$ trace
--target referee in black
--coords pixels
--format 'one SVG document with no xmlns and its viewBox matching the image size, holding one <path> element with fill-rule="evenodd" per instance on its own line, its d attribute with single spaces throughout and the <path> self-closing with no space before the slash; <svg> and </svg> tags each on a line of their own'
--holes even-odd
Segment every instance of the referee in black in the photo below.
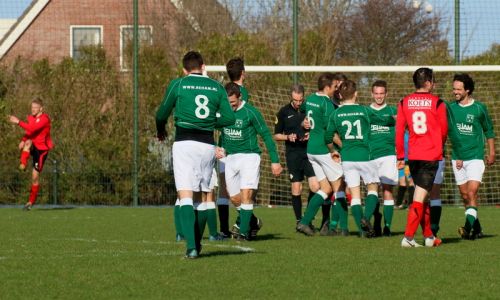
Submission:
<svg viewBox="0 0 500 300">
<path fill-rule="evenodd" d="M 277 141 L 285 141 L 286 151 L 286 161 L 291 183 L 291 199 L 297 224 L 302 216 L 302 201 L 301 197 L 302 191 L 302 182 L 307 176 L 310 190 L 308 201 L 319 189 L 319 183 L 316 178 L 312 167 L 307 156 L 307 141 L 309 137 L 309 133 L 304 130 L 302 123 L 305 117 L 305 113 L 300 111 L 300 107 L 304 100 L 304 86 L 296 84 L 291 87 L 291 99 L 290 103 L 281 108 L 276 117 L 274 139 Z"/>
</svg>

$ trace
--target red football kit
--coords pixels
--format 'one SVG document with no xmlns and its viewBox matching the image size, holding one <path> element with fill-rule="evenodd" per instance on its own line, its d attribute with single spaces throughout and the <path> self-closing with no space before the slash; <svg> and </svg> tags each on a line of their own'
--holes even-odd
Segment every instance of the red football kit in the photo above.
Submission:
<svg viewBox="0 0 500 300">
<path fill-rule="evenodd" d="M 43 113 L 37 117 L 30 115 L 27 118 L 27 122 L 20 121 L 18 125 L 25 130 L 25 134 L 22 139 L 24 141 L 31 140 L 33 144 L 37 149 L 42 150 L 49 150 L 53 148 L 53 143 L 50 134 L 51 124 L 50 119 L 47 114 Z"/>
<path fill-rule="evenodd" d="M 416 92 L 407 96 L 400 101 L 397 112 L 396 129 L 396 144 L 397 160 L 404 160 L 404 137 L 405 129 L 407 126 L 409 131 L 408 154 L 408 160 L 438 161 L 443 158 L 443 146 L 446 140 L 448 129 L 446 110 L 446 104 L 434 94 L 423 92 Z"/>
</svg>

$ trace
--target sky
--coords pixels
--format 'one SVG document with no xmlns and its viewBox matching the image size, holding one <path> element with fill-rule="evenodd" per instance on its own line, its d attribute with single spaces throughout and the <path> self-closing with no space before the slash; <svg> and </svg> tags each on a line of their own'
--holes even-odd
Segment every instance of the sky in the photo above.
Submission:
<svg viewBox="0 0 500 300">
<path fill-rule="evenodd" d="M 500 12 L 500 1 L 496 0 L 460 0 L 461 21 L 460 22 L 460 45 L 461 57 L 465 57 L 479 54 L 489 49 L 493 43 L 500 43 Z M 433 6 L 433 13 L 439 13 L 444 17 L 443 30 L 447 32 L 448 39 L 450 43 L 450 51 L 452 54 L 454 47 L 454 6 L 455 0 L 420 0 L 422 3 L 421 7 L 425 7 L 426 2 Z M 21 15 L 25 8 L 29 6 L 32 0 L 0 0 L 0 18 L 16 18 Z M 246 0 L 250 2 L 256 0 Z M 242 0 L 233 0 L 237 2 Z"/>
</svg>

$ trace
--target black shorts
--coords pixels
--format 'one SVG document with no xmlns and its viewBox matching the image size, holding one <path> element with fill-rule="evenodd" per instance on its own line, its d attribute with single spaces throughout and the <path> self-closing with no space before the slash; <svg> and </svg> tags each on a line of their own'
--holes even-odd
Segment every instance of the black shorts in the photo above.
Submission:
<svg viewBox="0 0 500 300">
<path fill-rule="evenodd" d="M 31 148 L 30 153 L 33 158 L 33 168 L 39 172 L 41 172 L 43 168 L 44 164 L 45 161 L 48 155 L 48 150 L 41 150 L 37 149 L 34 145 Z"/>
<path fill-rule="evenodd" d="M 308 159 L 306 151 L 289 151 L 285 154 L 286 158 L 287 166 L 291 182 L 300 182 L 304 180 L 304 177 L 315 177 L 314 171 L 311 164 Z"/>
<path fill-rule="evenodd" d="M 409 160 L 408 162 L 410 170 L 411 176 L 416 186 L 423 188 L 429 192 L 431 191 L 434 181 L 439 165 L 439 161 L 431 161 L 413 160 Z"/>
</svg>

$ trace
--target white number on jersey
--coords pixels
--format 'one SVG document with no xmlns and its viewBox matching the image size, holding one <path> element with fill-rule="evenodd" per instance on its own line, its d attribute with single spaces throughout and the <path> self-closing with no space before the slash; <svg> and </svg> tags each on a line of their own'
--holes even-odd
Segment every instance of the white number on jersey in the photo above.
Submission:
<svg viewBox="0 0 500 300">
<path fill-rule="evenodd" d="M 424 134 L 427 132 L 426 115 L 423 111 L 417 111 L 412 114 L 413 131 L 417 134 L 422 135 L 420 134 Z"/>
<path fill-rule="evenodd" d="M 200 119 L 204 119 L 208 117 L 210 111 L 207 105 L 208 105 L 209 101 L 208 97 L 204 95 L 199 95 L 195 97 L 195 102 L 197 106 L 197 108 L 195 110 L 195 115 Z"/>
<path fill-rule="evenodd" d="M 313 118 L 312 119 L 312 115 L 313 111 L 309 110 L 307 113 L 307 117 L 309 121 L 310 125 L 310 129 L 314 129 L 315 125 L 315 122 Z"/>
<path fill-rule="evenodd" d="M 361 130 L 361 124 L 360 120 L 356 120 L 356 121 L 352 123 L 350 122 L 351 121 L 345 120 L 341 122 L 342 126 L 347 126 L 345 137 L 346 140 L 359 139 L 363 139 L 363 136 Z M 355 127 L 357 132 L 356 136 L 352 135 L 351 134 L 353 127 Z"/>
</svg>

